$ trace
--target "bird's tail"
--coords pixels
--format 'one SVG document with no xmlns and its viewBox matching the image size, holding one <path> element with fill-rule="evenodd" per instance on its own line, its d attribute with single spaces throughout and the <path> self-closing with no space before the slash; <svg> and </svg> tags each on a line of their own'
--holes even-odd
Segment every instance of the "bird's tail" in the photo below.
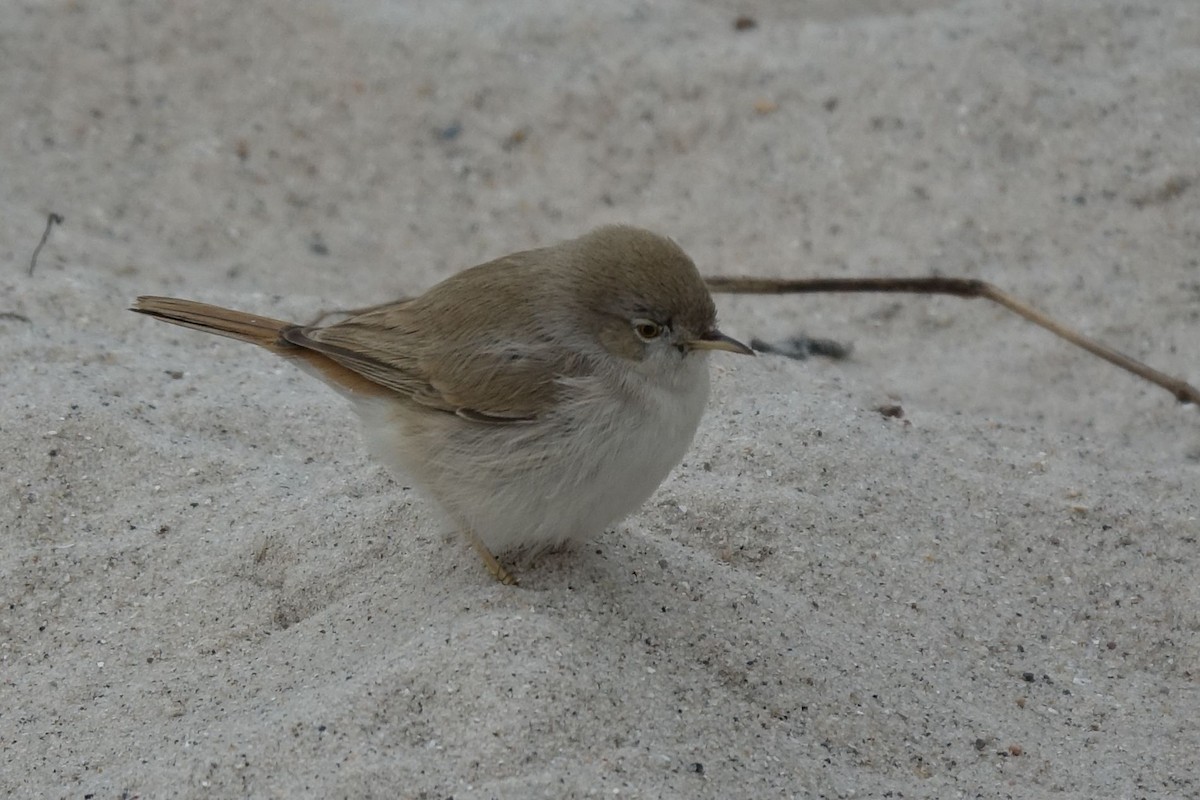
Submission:
<svg viewBox="0 0 1200 800">
<path fill-rule="evenodd" d="M 288 340 L 287 333 L 301 327 L 288 322 L 189 300 L 154 296 L 140 296 L 131 310 L 174 324 L 255 344 L 286 358 L 327 383 L 343 394 L 353 399 L 393 395 L 391 390 L 320 352 L 305 346 L 303 337 L 294 342 Z"/>
<path fill-rule="evenodd" d="M 282 332 L 294 325 L 288 322 L 189 300 L 155 296 L 140 296 L 131 310 L 148 315 L 167 322 L 252 343 L 277 353 L 282 354 L 297 348 L 282 338 Z"/>
</svg>

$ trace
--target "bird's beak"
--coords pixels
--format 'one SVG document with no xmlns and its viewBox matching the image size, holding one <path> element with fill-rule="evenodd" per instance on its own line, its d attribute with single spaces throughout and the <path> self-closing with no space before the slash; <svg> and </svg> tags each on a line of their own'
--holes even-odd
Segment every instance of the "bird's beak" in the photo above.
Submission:
<svg viewBox="0 0 1200 800">
<path fill-rule="evenodd" d="M 721 350 L 746 355 L 755 355 L 754 351 L 749 347 L 717 330 L 711 330 L 698 338 L 687 342 L 686 345 L 689 350 Z"/>
</svg>

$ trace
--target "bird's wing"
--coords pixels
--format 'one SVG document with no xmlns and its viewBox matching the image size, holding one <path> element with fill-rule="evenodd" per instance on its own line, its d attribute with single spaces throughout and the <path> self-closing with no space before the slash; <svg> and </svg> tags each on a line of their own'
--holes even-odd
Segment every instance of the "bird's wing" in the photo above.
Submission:
<svg viewBox="0 0 1200 800">
<path fill-rule="evenodd" d="M 443 321 L 431 331 L 427 315 L 407 301 L 377 308 L 329 327 L 290 327 L 281 334 L 290 343 L 320 353 L 370 381 L 429 408 L 454 413 L 470 420 L 493 423 L 531 422 L 555 404 L 561 389 L 559 377 L 586 374 L 588 370 L 581 357 L 544 344 L 531 346 L 518 336 L 505 336 L 505 325 L 474 325 L 467 330 L 447 329 Z M 489 338 L 479 339 L 485 330 Z"/>
</svg>

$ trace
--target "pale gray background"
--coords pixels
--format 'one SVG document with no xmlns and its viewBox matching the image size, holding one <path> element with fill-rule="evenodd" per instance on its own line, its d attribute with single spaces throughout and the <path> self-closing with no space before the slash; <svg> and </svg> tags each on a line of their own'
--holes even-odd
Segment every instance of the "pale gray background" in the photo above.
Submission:
<svg viewBox="0 0 1200 800">
<path fill-rule="evenodd" d="M 5 1 L 0 35 L 0 334 L 4 395 L 0 420 L 0 795 L 124 797 L 1198 797 L 1200 414 L 979 301 L 831 297 L 721 300 L 723 325 L 733 336 L 815 334 L 854 342 L 850 363 L 716 357 L 714 400 L 691 455 L 641 511 L 589 546 L 526 569 L 520 590 L 494 585 L 465 545 L 444 537 L 428 505 L 368 459 L 346 407 L 319 383 L 249 347 L 156 324 L 123 310 L 137 293 L 178 294 L 296 319 L 418 291 L 460 267 L 618 220 L 673 235 L 707 272 L 783 275 L 952 274 L 986 278 L 1168 371 L 1200 381 L 1200 6 L 1194 0 L 697 2 L 31 2 Z M 26 263 L 50 210 L 65 214 L 30 278 Z M 906 419 L 884 419 L 874 407 L 899 400 Z M 735 32 L 737 14 L 753 15 L 757 29 Z"/>
</svg>

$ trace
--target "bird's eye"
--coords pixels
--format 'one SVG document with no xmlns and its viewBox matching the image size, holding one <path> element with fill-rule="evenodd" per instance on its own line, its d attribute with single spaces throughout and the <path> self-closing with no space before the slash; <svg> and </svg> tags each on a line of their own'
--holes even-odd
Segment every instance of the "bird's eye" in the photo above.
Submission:
<svg viewBox="0 0 1200 800">
<path fill-rule="evenodd" d="M 644 341 L 649 341 L 659 337 L 664 332 L 664 326 L 650 320 L 640 319 L 634 321 L 634 329 L 637 335 Z"/>
</svg>

